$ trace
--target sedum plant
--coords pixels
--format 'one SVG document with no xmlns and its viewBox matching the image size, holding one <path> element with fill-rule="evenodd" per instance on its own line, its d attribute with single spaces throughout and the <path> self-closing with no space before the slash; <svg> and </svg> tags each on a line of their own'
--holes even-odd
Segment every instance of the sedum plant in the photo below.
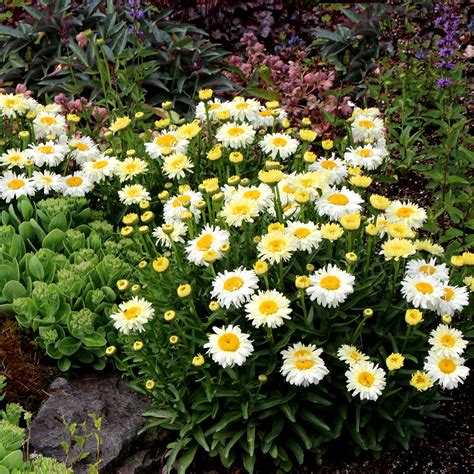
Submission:
<svg viewBox="0 0 474 474">
<path fill-rule="evenodd" d="M 310 456 L 318 458 L 337 440 L 356 453 L 368 450 L 378 457 L 382 450 L 402 446 L 407 450 L 412 439 L 423 436 L 425 417 L 437 417 L 437 402 L 466 379 L 467 338 L 473 335 L 469 327 L 469 292 L 473 290 L 472 252 L 455 255 L 424 235 L 423 226 L 428 217 L 426 210 L 410 200 L 393 200 L 370 193 L 370 186 L 390 160 L 386 147 L 384 122 L 377 108 L 356 109 L 346 125 L 347 138 L 319 141 L 308 119 L 300 129 L 288 127 L 287 117 L 277 103 L 239 97 L 226 102 L 214 99 L 211 90 L 203 90 L 195 121 L 165 128 L 144 144 L 148 154 L 170 181 L 157 191 L 161 205 L 124 189 L 121 195 L 126 208 L 121 234 L 142 253 L 138 274 L 119 283 L 125 292 L 122 303 L 109 315 L 119 334 L 118 344 L 107 351 L 133 380 L 134 388 L 151 396 L 155 407 L 146 412 L 149 428 L 158 426 L 175 431 L 177 439 L 168 445 L 168 467 L 184 472 L 192 463 L 198 450 L 218 459 L 227 468 L 237 463 L 252 473 L 259 457 L 288 472 Z"/>
<path fill-rule="evenodd" d="M 68 370 L 71 365 L 76 366 L 86 364 L 100 370 L 106 365 L 105 351 L 109 327 L 107 317 L 119 295 L 114 283 L 120 276 L 131 271 L 130 265 L 115 255 L 120 251 L 113 241 L 113 227 L 104 221 L 90 219 L 94 214 L 88 207 L 88 201 L 84 199 L 62 198 L 41 201 L 35 208 L 26 197 L 17 203 L 17 211 L 13 205 L 1 215 L 4 225 L 0 227 L 0 260 L 2 293 L 0 299 L 3 311 L 12 311 L 23 328 L 31 330 L 37 335 L 36 340 L 49 356 L 57 360 L 60 370 Z"/>
<path fill-rule="evenodd" d="M 0 474 L 18 473 L 59 474 L 72 474 L 72 469 L 52 458 L 48 458 L 43 456 L 35 456 L 32 462 L 24 461 L 23 447 L 25 440 L 25 429 L 19 426 L 24 422 L 28 427 L 31 418 L 31 414 L 24 411 L 20 405 L 14 403 L 6 404 L 5 409 L 0 411 Z M 0 398 L 2 398 L 5 385 L 0 385 Z"/>
</svg>

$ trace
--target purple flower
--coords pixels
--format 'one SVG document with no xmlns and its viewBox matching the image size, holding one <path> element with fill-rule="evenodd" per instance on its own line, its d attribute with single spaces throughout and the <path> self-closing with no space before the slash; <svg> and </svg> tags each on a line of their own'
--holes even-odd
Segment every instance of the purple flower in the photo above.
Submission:
<svg viewBox="0 0 474 474">
<path fill-rule="evenodd" d="M 437 82 L 437 87 L 440 88 L 446 88 L 453 84 L 453 80 L 450 78 L 439 78 Z"/>
</svg>

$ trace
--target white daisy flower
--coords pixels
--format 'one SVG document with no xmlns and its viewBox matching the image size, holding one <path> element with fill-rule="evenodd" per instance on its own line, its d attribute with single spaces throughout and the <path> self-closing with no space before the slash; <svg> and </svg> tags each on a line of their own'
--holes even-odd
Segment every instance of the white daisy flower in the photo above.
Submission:
<svg viewBox="0 0 474 474">
<path fill-rule="evenodd" d="M 294 252 L 298 249 L 298 239 L 293 234 L 280 231 L 272 231 L 262 236 L 257 246 L 259 258 L 260 258 L 273 264 L 289 260 Z"/>
<path fill-rule="evenodd" d="M 386 218 L 389 222 L 400 221 L 405 223 L 408 227 L 416 229 L 421 227 L 427 218 L 426 211 L 422 208 L 415 204 L 410 202 L 402 202 L 397 200 L 390 203 L 390 205 L 386 208 L 385 213 Z"/>
<path fill-rule="evenodd" d="M 324 307 L 337 307 L 346 300 L 348 296 L 354 291 L 355 277 L 333 265 L 330 264 L 313 273 L 310 277 L 311 284 L 306 291 L 312 301 L 316 300 L 318 304 Z"/>
<path fill-rule="evenodd" d="M 222 102 L 217 98 L 207 102 L 209 119 L 214 122 L 217 118 L 217 112 L 224 110 L 230 110 L 229 103 L 227 102 Z M 203 102 L 199 102 L 196 108 L 196 112 L 195 114 L 196 118 L 202 122 L 206 122 L 206 118 L 205 103 Z"/>
<path fill-rule="evenodd" d="M 216 135 L 216 139 L 225 147 L 236 149 L 244 147 L 252 143 L 254 139 L 256 132 L 251 126 L 251 125 L 245 122 L 239 124 L 234 122 L 226 123 L 219 128 Z"/>
<path fill-rule="evenodd" d="M 355 107 L 353 111 L 352 116 L 352 118 L 354 118 L 361 115 L 366 116 L 370 118 L 377 118 L 381 113 L 379 109 L 374 107 L 368 108 L 363 108 Z M 349 102 L 348 104 L 353 107 L 354 107 L 353 103 Z"/>
<path fill-rule="evenodd" d="M 212 250 L 216 252 L 220 258 L 223 254 L 221 249 L 222 245 L 229 243 L 229 232 L 220 228 L 217 226 L 205 225 L 199 236 L 189 241 L 186 247 L 186 255 L 188 260 L 196 265 L 208 266 L 208 263 L 204 261 L 204 256 L 205 252 Z"/>
<path fill-rule="evenodd" d="M 126 185 L 118 192 L 119 198 L 122 203 L 126 205 L 138 204 L 142 201 L 150 201 L 150 194 L 142 185 L 138 184 L 131 185 Z"/>
<path fill-rule="evenodd" d="M 435 310 L 440 315 L 448 314 L 452 316 L 455 312 L 460 311 L 465 307 L 469 305 L 469 291 L 465 286 L 461 287 L 447 285 L 444 283 L 443 289 L 444 293 L 437 302 Z"/>
<path fill-rule="evenodd" d="M 252 353 L 254 349 L 249 335 L 242 332 L 238 326 L 229 325 L 219 328 L 215 326 L 213 328 L 214 334 L 209 335 L 209 342 L 203 346 L 208 349 L 207 353 L 210 354 L 213 360 L 224 368 L 236 365 L 241 366 Z"/>
<path fill-rule="evenodd" d="M 45 165 L 51 167 L 55 167 L 65 160 L 64 159 L 69 150 L 67 146 L 53 141 L 46 141 L 48 142 L 37 144 L 31 144 L 26 152 L 29 158 L 33 161 L 36 166 L 41 167 Z"/>
<path fill-rule="evenodd" d="M 63 180 L 61 175 L 45 170 L 43 171 L 34 171 L 32 177 L 33 182 L 36 189 L 43 191 L 45 195 L 49 195 L 50 192 L 62 192 L 64 185 Z"/>
<path fill-rule="evenodd" d="M 203 200 L 202 193 L 188 190 L 179 195 L 172 197 L 165 202 L 163 213 L 165 222 L 169 223 L 180 222 L 180 214 L 184 211 L 189 210 L 193 215 L 197 223 L 200 219 L 201 211 L 197 208 L 197 204 Z"/>
<path fill-rule="evenodd" d="M 244 222 L 254 222 L 254 218 L 259 215 L 259 208 L 256 201 L 252 199 L 247 199 L 243 198 L 237 199 L 233 198 L 225 204 L 219 214 L 225 221 L 227 225 L 235 227 L 241 227 Z"/>
<path fill-rule="evenodd" d="M 0 155 L 0 166 L 5 166 L 9 169 L 16 167 L 20 168 L 24 168 L 26 163 L 28 159 L 27 153 L 18 149 L 11 149 Z"/>
<path fill-rule="evenodd" d="M 369 357 L 359 350 L 354 346 L 344 344 L 339 347 L 337 352 L 337 356 L 339 360 L 351 366 L 358 363 L 369 360 Z"/>
<path fill-rule="evenodd" d="M 441 282 L 434 277 L 429 275 L 420 275 L 418 276 L 410 277 L 406 276 L 401 283 L 402 288 L 401 291 L 407 302 L 412 304 L 416 308 L 429 309 L 433 311 L 440 297 L 444 295 L 444 290 Z"/>
<path fill-rule="evenodd" d="M 184 243 L 185 240 L 183 238 L 186 234 L 188 229 L 186 225 L 179 221 L 175 221 L 177 222 L 173 222 L 173 230 L 170 235 L 164 232 L 162 226 L 157 227 L 153 230 L 152 234 L 156 239 L 156 246 L 160 245 L 167 248 L 172 248 L 172 243 Z"/>
<path fill-rule="evenodd" d="M 148 164 L 143 160 L 139 158 L 128 157 L 121 161 L 117 160 L 117 162 L 115 170 L 115 174 L 120 178 L 120 182 L 125 182 L 132 179 L 137 176 L 146 172 L 148 168 Z"/>
<path fill-rule="evenodd" d="M 271 187 L 261 182 L 258 186 L 250 186 L 246 187 L 240 186 L 236 189 L 232 186 L 225 185 L 222 190 L 223 190 L 226 201 L 233 199 L 238 200 L 243 198 L 252 200 L 256 202 L 259 212 L 263 211 L 272 206 L 273 206 L 273 200 L 274 196 Z"/>
<path fill-rule="evenodd" d="M 430 351 L 424 365 L 424 370 L 427 372 L 431 379 L 438 383 L 443 389 L 452 389 L 457 388 L 459 384 L 462 384 L 469 373 L 469 368 L 464 365 L 465 359 L 455 356 L 446 357 L 440 353 L 434 351 Z"/>
<path fill-rule="evenodd" d="M 211 296 L 216 299 L 220 306 L 226 308 L 234 307 L 239 308 L 253 295 L 258 285 L 258 278 L 253 270 L 248 270 L 243 267 L 240 267 L 232 271 L 226 271 L 218 273 L 212 284 Z"/>
<path fill-rule="evenodd" d="M 57 137 L 66 133 L 66 125 L 65 118 L 61 115 L 51 112 L 46 111 L 38 113 L 33 122 L 36 138 L 41 138 L 50 135 Z"/>
<path fill-rule="evenodd" d="M 347 381 L 347 388 L 351 393 L 352 396 L 359 396 L 361 400 L 377 400 L 380 396 L 385 387 L 386 383 L 385 371 L 378 366 L 368 361 L 364 361 L 351 365 L 345 374 Z"/>
<path fill-rule="evenodd" d="M 25 115 L 29 111 L 31 107 L 31 102 L 22 94 L 4 94 L 0 93 L 0 115 L 7 118 L 12 118 Z"/>
<path fill-rule="evenodd" d="M 316 201 L 316 208 L 319 214 L 323 216 L 326 215 L 332 220 L 338 220 L 345 215 L 360 212 L 362 208 L 361 205 L 364 202 L 360 195 L 344 187 L 340 189 L 332 188 L 329 191 Z"/>
<path fill-rule="evenodd" d="M 114 157 L 109 157 L 105 155 L 99 155 L 97 159 L 93 161 L 88 161 L 84 162 L 82 166 L 82 170 L 87 177 L 93 182 L 100 182 L 114 175 L 116 169 L 118 165 L 118 160 Z"/>
<path fill-rule="evenodd" d="M 256 100 L 252 99 L 237 98 L 228 103 L 228 105 L 232 119 L 238 121 L 245 121 L 252 122 L 258 115 L 262 108 L 261 104 Z"/>
<path fill-rule="evenodd" d="M 245 306 L 246 318 L 251 321 L 252 325 L 258 328 L 264 326 L 272 328 L 276 328 L 284 324 L 284 319 L 290 319 L 290 315 L 292 311 L 290 307 L 290 300 L 276 290 L 270 290 L 266 291 L 260 291 L 252 296 L 250 300 Z"/>
<path fill-rule="evenodd" d="M 388 154 L 388 151 L 384 148 L 380 148 L 376 147 L 371 144 L 366 145 L 353 148 L 349 147 L 344 154 L 344 160 L 351 165 L 351 166 L 369 170 L 374 170 L 380 166 L 381 166 L 385 158 Z"/>
<path fill-rule="evenodd" d="M 110 318 L 114 321 L 114 327 L 119 331 L 126 335 L 127 335 L 131 332 L 137 332 L 139 333 L 144 332 L 144 325 L 152 319 L 154 315 L 154 310 L 151 304 L 147 301 L 145 299 L 135 296 L 130 300 L 120 304 L 116 313 L 111 314 Z"/>
<path fill-rule="evenodd" d="M 76 172 L 70 175 L 63 177 L 63 182 L 62 191 L 63 195 L 68 196 L 82 197 L 92 190 L 94 186 L 93 182 L 88 179 L 86 175 L 82 172 Z"/>
<path fill-rule="evenodd" d="M 280 123 L 287 118 L 287 113 L 282 109 L 267 109 L 265 108 L 258 113 L 251 122 L 252 126 L 257 129 L 261 128 L 265 128 L 272 127 L 275 121 L 274 113 L 275 115 L 278 111 L 278 114 L 276 118 L 276 123 L 282 124 Z"/>
<path fill-rule="evenodd" d="M 62 111 L 62 107 L 61 105 L 56 103 L 42 104 L 37 103 L 35 111 L 38 113 L 42 112 L 54 114 L 60 114 Z"/>
<path fill-rule="evenodd" d="M 164 156 L 162 169 L 164 174 L 168 177 L 172 179 L 179 178 L 184 178 L 187 172 L 192 174 L 192 168 L 194 168 L 194 165 L 187 156 L 181 153 L 176 153 L 165 157 Z"/>
<path fill-rule="evenodd" d="M 429 342 L 432 346 L 432 351 L 444 357 L 456 357 L 462 355 L 467 346 L 467 341 L 463 339 L 463 333 L 460 331 L 444 324 L 439 324 L 437 328 L 431 331 Z"/>
<path fill-rule="evenodd" d="M 421 259 L 411 260 L 407 263 L 406 268 L 406 275 L 411 277 L 419 275 L 430 275 L 438 279 L 439 281 L 446 282 L 449 280 L 449 270 L 445 264 L 436 264 L 436 258 L 430 258 L 430 260 L 428 261 Z"/>
<path fill-rule="evenodd" d="M 317 249 L 322 239 L 320 231 L 317 225 L 310 221 L 305 223 L 297 221 L 287 223 L 287 232 L 293 235 L 297 240 L 297 249 L 302 251 L 311 252 Z"/>
<path fill-rule="evenodd" d="M 293 155 L 296 151 L 300 142 L 286 134 L 281 133 L 265 134 L 259 144 L 259 145 L 263 152 L 271 156 L 272 159 L 280 158 L 281 159 L 285 159 Z"/>
<path fill-rule="evenodd" d="M 351 125 L 353 140 L 356 142 L 367 140 L 371 140 L 376 141 L 384 137 L 385 132 L 384 129 L 384 125 L 383 121 L 379 118 L 372 118 L 368 116 L 364 115 L 358 115 L 354 120 Z"/>
<path fill-rule="evenodd" d="M 158 159 L 167 154 L 176 153 L 186 153 L 189 142 L 190 141 L 179 137 L 177 131 L 165 130 L 155 137 L 153 141 L 145 144 L 146 149 L 151 158 Z"/>
<path fill-rule="evenodd" d="M 311 384 L 318 384 L 329 372 L 323 360 L 320 356 L 322 349 L 317 349 L 314 344 L 305 345 L 299 342 L 281 352 L 283 359 L 283 364 L 280 370 L 282 374 L 291 385 L 307 387 Z"/>
<path fill-rule="evenodd" d="M 8 170 L 0 179 L 0 197 L 8 203 L 14 199 L 17 199 L 21 196 L 25 195 L 30 196 L 35 194 L 35 187 L 32 179 L 23 174 L 16 174 Z"/>
<path fill-rule="evenodd" d="M 100 151 L 98 147 L 90 137 L 84 136 L 79 138 L 73 138 L 69 141 L 68 145 L 72 150 L 72 156 L 76 163 L 80 164 L 96 160 L 100 157 Z"/>
<path fill-rule="evenodd" d="M 324 193 L 328 191 L 330 188 L 328 184 L 328 174 L 320 171 L 308 171 L 308 172 L 291 175 L 289 180 L 290 188 L 294 189 L 293 195 L 299 192 L 308 192 L 312 201 L 320 197 L 320 190 Z"/>
<path fill-rule="evenodd" d="M 307 168 L 311 171 L 317 171 L 325 173 L 327 184 L 336 186 L 340 184 L 347 178 L 348 174 L 348 168 L 341 159 L 335 157 L 334 152 L 330 158 L 321 158 L 314 163 L 313 163 Z"/>
</svg>

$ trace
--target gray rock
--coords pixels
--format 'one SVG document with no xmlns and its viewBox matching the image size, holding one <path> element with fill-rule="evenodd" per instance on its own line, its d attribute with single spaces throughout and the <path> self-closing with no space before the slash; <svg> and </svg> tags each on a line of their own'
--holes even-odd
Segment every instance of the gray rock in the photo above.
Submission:
<svg viewBox="0 0 474 474">
<path fill-rule="evenodd" d="M 149 453 L 143 451 L 152 437 L 156 442 L 164 439 L 159 433 L 138 436 L 138 431 L 145 425 L 145 420 L 140 414 L 147 406 L 147 400 L 143 397 L 130 389 L 125 381 L 115 374 L 92 374 L 69 380 L 58 378 L 50 386 L 51 394 L 41 407 L 31 426 L 31 446 L 34 451 L 64 461 L 65 455 L 60 443 L 68 440 L 68 433 L 63 421 L 80 424 L 86 420 L 90 431 L 93 424 L 88 415 L 93 413 L 97 417 L 102 417 L 102 440 L 100 473 L 118 472 L 125 474 L 143 472 L 138 470 L 139 466 L 154 465 Z M 95 462 L 96 442 L 92 436 L 86 444 L 86 450 L 91 453 L 89 457 L 74 466 L 74 471 L 79 474 L 87 472 L 87 466 Z M 78 444 L 73 444 L 73 453 L 76 457 L 79 450 Z M 127 461 L 130 457 L 130 462 L 127 467 Z"/>
</svg>

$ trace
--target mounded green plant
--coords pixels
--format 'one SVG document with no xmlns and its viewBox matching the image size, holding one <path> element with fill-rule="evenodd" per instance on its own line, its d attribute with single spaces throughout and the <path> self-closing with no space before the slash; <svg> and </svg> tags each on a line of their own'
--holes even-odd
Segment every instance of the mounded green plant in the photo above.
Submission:
<svg viewBox="0 0 474 474">
<path fill-rule="evenodd" d="M 17 204 L 17 209 L 12 205 L 1 215 L 4 225 L 0 227 L 0 261 L 2 294 L 0 300 L 2 311 L 13 311 L 19 323 L 23 328 L 31 330 L 37 335 L 36 340 L 49 356 L 56 359 L 61 370 L 68 370 L 71 365 L 76 366 L 86 364 L 100 370 L 106 365 L 105 349 L 109 337 L 116 338 L 110 331 L 108 315 L 112 309 L 118 296 L 115 282 L 125 274 L 132 273 L 132 267 L 122 258 L 127 258 L 126 244 L 116 244 L 112 226 L 103 220 L 94 220 L 95 213 L 88 207 L 88 200 L 80 198 L 60 198 L 41 201 L 34 207 L 27 198 L 21 198 Z M 121 258 L 115 256 L 123 250 L 125 256 Z M 133 252 L 128 255 L 133 260 Z"/>
</svg>

